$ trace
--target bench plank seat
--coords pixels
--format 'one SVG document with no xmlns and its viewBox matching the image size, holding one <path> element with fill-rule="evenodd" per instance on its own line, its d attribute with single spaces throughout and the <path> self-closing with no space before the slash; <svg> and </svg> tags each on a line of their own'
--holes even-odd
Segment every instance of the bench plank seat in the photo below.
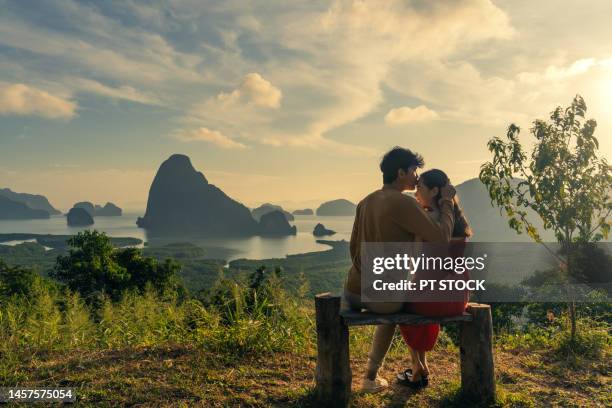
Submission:
<svg viewBox="0 0 612 408">
<path fill-rule="evenodd" d="M 473 320 L 472 314 L 466 313 L 460 316 L 444 317 L 426 317 L 419 315 L 405 313 L 379 314 L 365 311 L 341 310 L 340 314 L 348 326 L 372 325 L 389 324 L 406 324 L 419 325 L 436 323 L 457 322 L 468 322 Z"/>
</svg>

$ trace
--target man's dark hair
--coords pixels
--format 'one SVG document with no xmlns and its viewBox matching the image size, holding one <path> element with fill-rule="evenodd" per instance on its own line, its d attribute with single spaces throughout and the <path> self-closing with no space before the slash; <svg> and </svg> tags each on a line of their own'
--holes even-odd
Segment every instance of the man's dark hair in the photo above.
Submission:
<svg viewBox="0 0 612 408">
<path fill-rule="evenodd" d="M 408 149 L 397 146 L 386 153 L 383 157 L 380 163 L 380 169 L 383 174 L 383 181 L 385 185 L 393 182 L 396 180 L 398 171 L 400 169 L 407 171 L 410 167 L 415 166 L 422 168 L 424 165 L 424 159 L 420 154 L 414 153 Z"/>
</svg>

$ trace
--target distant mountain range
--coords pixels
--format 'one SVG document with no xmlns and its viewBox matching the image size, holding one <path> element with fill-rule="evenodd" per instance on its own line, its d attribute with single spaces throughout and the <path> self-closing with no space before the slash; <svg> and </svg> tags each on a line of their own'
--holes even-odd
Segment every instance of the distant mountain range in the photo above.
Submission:
<svg viewBox="0 0 612 408">
<path fill-rule="evenodd" d="M 172 235 L 189 234 L 211 236 L 287 235 L 296 232 L 276 216 L 267 217 L 263 226 L 260 221 L 263 215 L 279 211 L 287 221 L 293 221 L 293 215 L 276 205 L 267 203 L 251 211 L 247 207 L 226 195 L 222 190 L 208 182 L 204 175 L 193 167 L 189 158 L 185 155 L 175 154 L 162 163 L 151 185 L 145 215 L 137 219 L 137 225 L 148 230 L 151 234 Z M 523 242 L 531 240 L 526 234 L 519 235 L 509 227 L 505 214 L 500 214 L 499 209 L 492 206 L 485 186 L 476 177 L 455 186 L 462 206 L 474 233 L 472 241 L 503 242 Z M 0 192 L 0 219 L 42 219 L 61 213 L 42 195 L 15 192 L 4 187 Z M 316 210 L 316 216 L 354 216 L 357 205 L 343 198 L 322 203 Z M 110 202 L 103 207 L 85 201 L 74 205 L 86 210 L 92 216 L 121 215 L 121 209 Z M 545 241 L 555 241 L 553 234 L 543 230 L 541 221 L 535 213 L 528 212 L 532 221 Z M 311 214 L 311 209 L 293 211 L 295 215 Z"/>
<path fill-rule="evenodd" d="M 43 219 L 51 217 L 47 211 L 37 209 L 33 209 L 21 202 L 11 200 L 3 196 L 0 196 L 0 219 L 10 219 L 14 220 L 33 219 Z"/>
<path fill-rule="evenodd" d="M 474 232 L 473 241 L 498 242 L 526 242 L 532 239 L 525 233 L 520 235 L 510 228 L 505 213 L 500 214 L 500 209 L 492 206 L 487 190 L 483 183 L 477 178 L 473 178 L 462 183 L 456 186 L 457 193 L 460 203 L 471 226 Z M 543 229 L 543 225 L 538 215 L 531 211 L 528 211 L 528 219 L 533 222 L 539 233 L 545 241 L 556 241 L 552 233 Z"/>
<path fill-rule="evenodd" d="M 42 210 L 46 212 L 50 215 L 58 215 L 62 213 L 53 207 L 45 196 L 41 195 L 24 193 L 19 193 L 15 192 L 8 188 L 2 188 L 0 191 L 0 196 L 4 197 L 12 201 L 24 204 L 29 208 L 35 210 Z"/>
</svg>

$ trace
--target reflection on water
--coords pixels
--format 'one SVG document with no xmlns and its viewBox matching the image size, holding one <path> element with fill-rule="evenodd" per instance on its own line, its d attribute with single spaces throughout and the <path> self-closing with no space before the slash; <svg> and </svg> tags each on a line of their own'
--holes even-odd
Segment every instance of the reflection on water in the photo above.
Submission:
<svg viewBox="0 0 612 408">
<path fill-rule="evenodd" d="M 291 224 L 297 226 L 297 235 L 277 238 L 271 237 L 225 238 L 208 238 L 176 237 L 164 239 L 154 238 L 147 240 L 146 231 L 136 226 L 135 222 L 140 213 L 126 213 L 119 217 L 96 217 L 94 226 L 87 227 L 68 227 L 64 216 L 53 216 L 49 219 L 29 220 L 0 220 L 0 233 L 25 233 L 67 235 L 72 235 L 87 229 L 96 229 L 103 232 L 112 237 L 132 237 L 141 239 L 153 246 L 177 242 L 189 242 L 206 248 L 208 258 L 224 258 L 230 260 L 241 258 L 254 259 L 281 258 L 291 254 L 328 250 L 328 246 L 316 243 L 316 239 L 349 240 L 354 218 L 350 216 L 343 217 L 337 216 L 322 217 L 312 216 L 295 216 L 295 220 Z M 313 236 L 312 232 L 315 226 L 319 222 L 323 223 L 326 228 L 336 231 L 335 235 L 318 238 Z"/>
</svg>

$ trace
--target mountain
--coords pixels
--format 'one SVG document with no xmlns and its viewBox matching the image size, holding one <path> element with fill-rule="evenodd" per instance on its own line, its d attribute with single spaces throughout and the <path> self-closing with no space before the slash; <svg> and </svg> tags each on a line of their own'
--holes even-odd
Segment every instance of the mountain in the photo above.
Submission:
<svg viewBox="0 0 612 408">
<path fill-rule="evenodd" d="M 179 154 L 174 154 L 161 164 L 150 188 L 145 215 L 137 219 L 137 225 L 156 235 L 181 235 L 188 234 L 200 236 L 249 236 L 256 235 L 259 231 L 259 225 L 253 218 L 247 207 L 229 197 L 217 187 L 209 183 L 203 174 L 194 168 L 188 156 Z"/>
<path fill-rule="evenodd" d="M 74 204 L 73 208 L 80 208 L 86 211 L 92 218 L 95 214 L 95 208 L 93 203 L 86 201 L 82 201 L 84 202 L 78 202 Z"/>
<path fill-rule="evenodd" d="M 297 231 L 296 226 L 291 226 L 282 212 L 277 210 L 273 211 L 262 215 L 260 221 L 260 234 L 266 236 L 275 236 L 296 235 Z"/>
<path fill-rule="evenodd" d="M 95 205 L 95 216 L 121 216 L 122 214 L 122 209 L 114 204 L 115 203 L 108 202 L 102 207 L 99 205 Z"/>
<path fill-rule="evenodd" d="M 122 216 L 122 209 L 110 202 L 107 202 L 104 207 L 87 201 L 83 201 L 74 204 L 73 208 L 81 208 L 87 211 L 92 217 L 99 216 Z"/>
<path fill-rule="evenodd" d="M 291 213 L 294 215 L 313 215 L 314 213 L 312 209 L 306 208 L 308 209 L 301 209 L 295 210 Z"/>
<path fill-rule="evenodd" d="M 268 203 L 265 203 L 251 211 L 252 216 L 255 220 L 260 221 L 261 217 L 265 214 L 269 213 L 273 211 L 279 211 L 284 214 L 285 218 L 289 221 L 294 221 L 294 216 L 290 213 L 284 210 L 280 206 Z"/>
<path fill-rule="evenodd" d="M 24 203 L 12 200 L 0 194 L 0 219 L 8 220 L 9 219 L 15 220 L 32 219 L 48 219 L 50 216 L 47 211 L 39 209 L 33 209 Z"/>
<path fill-rule="evenodd" d="M 49 215 L 58 215 L 62 213 L 53 207 L 45 196 L 25 193 L 20 193 L 14 192 L 8 188 L 0 189 L 0 196 L 3 196 L 13 201 L 16 201 L 24 204 L 28 206 L 29 208 L 37 210 L 42 210 L 46 211 Z"/>
<path fill-rule="evenodd" d="M 465 214 L 474 232 L 473 241 L 500 242 L 526 242 L 531 241 L 530 237 L 525 233 L 520 235 L 510 228 L 505 213 L 500 214 L 500 209 L 491 205 L 489 196 L 485 186 L 477 177 L 466 181 L 456 186 L 457 194 Z M 556 241 L 551 233 L 543 230 L 543 225 L 538 215 L 532 211 L 528 211 L 528 219 L 532 221 L 542 237 L 546 241 Z M 518 183 L 519 179 L 514 182 Z"/>
<path fill-rule="evenodd" d="M 313 230 L 313 235 L 318 237 L 323 236 L 330 235 L 334 235 L 336 232 L 332 230 L 327 229 L 323 224 L 319 223 L 317 223 Z"/>
<path fill-rule="evenodd" d="M 338 199 L 336 200 L 330 201 L 323 203 L 317 208 L 316 213 L 317 216 L 354 216 L 356 211 L 356 205 L 353 203 L 345 199 Z"/>
<path fill-rule="evenodd" d="M 87 226 L 95 224 L 93 218 L 91 215 L 85 208 L 81 207 L 72 207 L 66 215 L 67 219 L 67 226 Z"/>
</svg>

